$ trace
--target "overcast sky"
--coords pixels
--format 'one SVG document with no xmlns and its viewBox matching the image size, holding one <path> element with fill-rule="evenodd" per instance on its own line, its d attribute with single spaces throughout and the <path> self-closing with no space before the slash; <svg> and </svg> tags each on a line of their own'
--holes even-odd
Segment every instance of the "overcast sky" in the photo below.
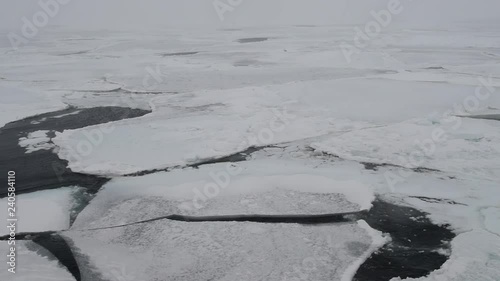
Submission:
<svg viewBox="0 0 500 281">
<path fill-rule="evenodd" d="M 50 24 L 84 27 L 110 28 L 121 27 L 172 26 L 193 25 L 221 27 L 263 25 L 306 24 L 333 24 L 362 23 L 370 20 L 370 11 L 383 9 L 390 0 L 63 0 L 70 2 L 65 5 L 61 5 L 60 10 L 55 17 L 50 19 Z M 400 0 L 405 10 L 394 19 L 395 24 L 427 25 L 448 24 L 459 21 L 496 21 L 500 23 L 500 0 Z M 42 9 L 39 4 L 39 0 L 0 0 L 0 28 L 5 29 L 17 29 L 21 27 L 23 17 L 31 19 L 36 12 Z M 221 21 L 214 7 L 214 1 L 219 1 L 223 3 L 234 2 L 243 2 L 231 11 L 224 13 L 224 20 Z M 40 0 L 44 2 L 57 0 Z"/>
</svg>

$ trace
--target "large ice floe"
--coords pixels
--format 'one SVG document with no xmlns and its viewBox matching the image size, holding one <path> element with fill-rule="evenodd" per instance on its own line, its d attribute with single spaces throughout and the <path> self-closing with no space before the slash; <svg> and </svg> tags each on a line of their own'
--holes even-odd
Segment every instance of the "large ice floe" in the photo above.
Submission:
<svg viewBox="0 0 500 281">
<path fill-rule="evenodd" d="M 140 177 L 129 177 L 114 179 L 104 187 L 80 215 L 73 225 L 73 229 L 102 227 L 125 224 L 173 214 L 206 216 L 215 215 L 234 215 L 263 214 L 271 215 L 336 213 L 351 212 L 369 209 L 374 198 L 373 190 L 367 184 L 331 177 L 327 169 L 316 170 L 311 167 L 278 160 L 272 161 L 261 160 L 230 165 L 223 163 L 204 166 L 197 169 L 176 170 L 169 172 L 162 172 Z M 135 212 L 125 217 L 120 216 L 125 209 L 147 208 L 148 211 Z"/>
<path fill-rule="evenodd" d="M 313 148 L 335 155 L 344 159 L 370 163 L 395 165 L 410 168 L 420 167 L 443 171 L 453 175 L 460 175 L 464 177 L 477 177 L 500 181 L 500 122 L 462 118 L 449 116 L 444 118 L 434 118 L 411 120 L 387 126 L 349 132 L 311 145 Z"/>
<path fill-rule="evenodd" d="M 37 232 L 50 231 L 65 230 L 70 227 L 70 221 L 74 210 L 79 208 L 80 201 L 83 193 L 79 188 L 71 187 L 65 187 L 55 190 L 47 190 L 18 195 L 17 199 L 20 204 L 17 209 L 17 217 L 19 221 L 16 231 L 20 233 L 27 232 Z M 6 207 L 0 212 L 4 217 L 8 217 L 9 211 Z M 3 228 L 0 232 L 0 236 L 5 235 L 9 233 L 7 228 Z M 7 206 L 8 198 L 1 198 L 0 204 Z"/>
<path fill-rule="evenodd" d="M 253 161 L 237 167 L 239 173 L 235 175 L 226 174 L 227 164 L 215 164 L 193 169 L 159 173 L 139 177 L 116 179 L 107 184 L 104 188 L 80 215 L 70 231 L 64 234 L 103 272 L 117 272 L 126 280 L 165 278 L 169 280 L 202 280 L 215 278 L 219 280 L 293 280 L 307 277 L 313 280 L 350 280 L 346 276 L 355 272 L 352 264 L 360 262 L 388 240 L 380 233 L 372 229 L 365 223 L 351 223 L 308 225 L 280 223 L 238 222 L 191 222 L 160 220 L 144 223 L 133 223 L 173 214 L 197 216 L 258 215 L 277 215 L 316 214 L 354 212 L 372 207 L 373 191 L 367 186 L 354 181 L 344 181 L 329 177 L 326 169 L 314 172 L 313 168 L 298 164 L 292 165 L 283 161 Z M 137 270 L 132 266 L 136 260 L 142 260 L 145 264 Z M 377 242 L 372 242 L 372 237 L 377 237 Z M 103 249 L 108 254 L 102 256 Z M 136 210 L 124 216 L 130 210 Z"/>
<path fill-rule="evenodd" d="M 278 86 L 249 87 L 220 91 L 203 91 L 158 97 L 151 100 L 154 110 L 152 114 L 139 119 L 116 122 L 111 125 L 101 125 L 62 132 L 52 141 L 61 148 L 58 153 L 60 157 L 69 161 L 69 167 L 74 171 L 100 175 L 118 175 L 193 163 L 242 151 L 251 146 L 260 146 L 331 134 L 337 134 L 353 131 L 360 134 L 364 132 L 363 128 L 376 127 L 393 123 L 397 126 L 405 127 L 404 121 L 418 116 L 448 111 L 450 104 L 462 102 L 467 96 L 474 92 L 473 88 L 446 84 L 436 86 L 431 83 L 421 83 L 352 78 L 344 80 L 290 83 Z M 134 149 L 122 154 L 123 149 L 132 145 Z M 367 95 L 367 87 L 371 94 Z"/>
<path fill-rule="evenodd" d="M 0 127 L 1 127 L 10 122 L 27 117 L 64 108 L 66 105 L 60 101 L 60 95 L 57 95 L 46 92 L 34 90 L 29 86 L 27 90 L 25 85 L 17 83 L 8 83 L 0 81 L 0 91 L 2 98 L 2 102 L 0 105 Z"/>
</svg>

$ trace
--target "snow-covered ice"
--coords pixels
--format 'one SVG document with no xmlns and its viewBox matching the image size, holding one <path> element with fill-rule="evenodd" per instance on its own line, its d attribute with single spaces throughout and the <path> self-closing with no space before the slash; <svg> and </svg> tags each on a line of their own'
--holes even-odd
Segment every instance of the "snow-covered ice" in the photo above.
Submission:
<svg viewBox="0 0 500 281">
<path fill-rule="evenodd" d="M 114 123 L 111 129 L 103 129 L 107 124 L 62 132 L 53 141 L 61 148 L 58 153 L 61 158 L 68 160 L 73 171 L 102 175 L 115 175 L 188 164 L 206 159 L 228 155 L 251 147 L 286 142 L 328 134 L 342 133 L 359 129 L 380 126 L 438 112 L 446 112 L 453 104 L 462 102 L 475 89 L 450 85 L 434 85 L 430 83 L 415 83 L 408 89 L 409 84 L 397 81 L 355 78 L 345 80 L 296 82 L 278 86 L 250 87 L 219 91 L 202 91 L 185 94 L 170 95 L 153 99 L 154 113 L 139 119 L 125 120 Z M 90 151 L 79 152 L 83 139 L 93 139 L 89 135 L 98 140 Z M 138 148 L 126 154 L 122 153 L 123 149 L 132 145 Z M 365 94 L 369 87 L 371 95 Z"/>
<path fill-rule="evenodd" d="M 18 221 L 16 230 L 18 233 L 25 232 L 36 232 L 64 230 L 69 228 L 71 211 L 75 204 L 74 197 L 75 188 L 71 187 L 67 187 L 59 189 L 39 191 L 27 194 L 23 194 L 16 196 L 16 214 Z M 7 207 L 1 209 L 2 216 L 8 218 L 8 213 L 7 206 L 8 198 L 1 198 L 0 204 Z M 9 233 L 7 228 L 1 228 L 0 235 L 6 235 Z"/>
<path fill-rule="evenodd" d="M 65 233 L 75 244 L 102 272 L 114 272 L 109 267 L 113 267 L 127 280 L 167 276 L 171 279 L 184 280 L 215 278 L 219 280 L 255 280 L 265 276 L 271 280 L 286 280 L 306 275 L 315 280 L 341 279 L 348 267 L 352 273 L 366 257 L 382 245 L 380 239 L 373 246 L 371 240 L 375 233 L 367 224 L 331 224 L 315 226 L 292 224 L 268 224 L 245 222 L 186 223 L 167 220 L 103 230 L 87 230 L 96 228 L 121 225 L 173 214 L 196 215 L 200 216 L 262 214 L 272 215 L 342 213 L 369 208 L 374 194 L 368 186 L 352 181 L 335 180 L 326 169 L 317 169 L 299 164 L 292 165 L 284 161 L 261 161 L 245 162 L 231 168 L 240 171 L 236 174 L 224 176 L 228 168 L 226 163 L 203 166 L 198 169 L 178 170 L 136 177 L 114 179 L 104 187 L 85 210 L 81 213 L 70 231 Z M 120 258 L 124 255 L 145 261 L 146 266 L 131 272 L 133 260 Z M 114 259 L 114 264 L 105 263 L 99 253 L 103 248 L 109 253 L 107 259 Z M 219 184 L 218 191 L 204 188 L 211 184 Z M 149 249 L 149 244 L 155 245 L 154 250 Z M 265 270 L 256 272 L 257 267 Z M 111 280 L 121 280 L 114 276 Z"/>
<path fill-rule="evenodd" d="M 375 230 L 368 225 L 364 220 L 358 221 L 358 226 L 364 229 L 371 237 L 372 242 L 370 246 L 367 251 L 366 251 L 359 257 L 357 261 L 353 262 L 343 273 L 341 281 L 346 281 L 353 280 L 355 274 L 364 261 L 369 258 L 370 255 L 377 250 L 390 241 L 390 238 L 379 231 Z"/>
<path fill-rule="evenodd" d="M 234 215 L 257 214 L 281 215 L 290 214 L 317 214 L 350 212 L 369 209 L 374 198 L 374 194 L 370 186 L 353 180 L 349 181 L 335 178 L 326 167 L 321 169 L 301 164 L 275 160 L 271 161 L 248 161 L 229 168 L 225 163 L 203 166 L 198 169 L 177 170 L 138 177 L 117 178 L 105 185 L 103 189 L 81 213 L 73 225 L 73 229 L 84 229 L 118 225 L 175 214 L 206 216 L 207 215 Z M 123 212 L 132 209 L 140 211 L 124 216 Z"/>
<path fill-rule="evenodd" d="M 37 131 L 30 133 L 29 133 L 27 137 L 23 137 L 19 139 L 19 146 L 20 146 L 26 149 L 26 153 L 31 153 L 40 150 L 49 150 L 54 148 L 55 147 L 51 142 L 50 144 L 50 139 L 48 135 L 46 135 L 50 132 L 46 130 L 39 130 L 41 131 Z"/>
<path fill-rule="evenodd" d="M 312 144 L 313 148 L 336 155 L 344 159 L 382 164 L 392 164 L 409 168 L 423 167 L 447 172 L 451 174 L 457 174 L 464 176 L 487 178 L 498 181 L 500 177 L 500 122 L 483 120 L 452 117 L 415 119 L 387 126 L 350 132 Z"/>
<path fill-rule="evenodd" d="M 0 105 L 0 127 L 3 127 L 7 123 L 31 116 L 51 111 L 59 110 L 65 108 L 65 104 L 61 102 L 59 98 L 54 95 L 35 90 L 30 87 L 26 88 L 26 85 L 11 85 L 11 83 L 6 83 L 0 80 L 0 93 L 2 97 L 2 101 Z"/>
<path fill-rule="evenodd" d="M 418 280 L 475 280 L 496 281 L 500 273 L 499 221 L 500 139 L 498 121 L 456 117 L 499 113 L 500 45 L 497 28 L 458 28 L 451 30 L 390 29 L 381 34 L 348 62 L 338 47 L 341 42 L 352 40 L 352 26 L 319 26 L 310 28 L 290 27 L 210 31 L 176 30 L 143 33 L 139 41 L 135 32 L 96 31 L 76 33 L 50 29 L 29 47 L 0 53 L 0 90 L 4 99 L 0 109 L 0 125 L 25 117 L 70 106 L 85 107 L 114 105 L 153 110 L 151 114 L 136 118 L 61 132 L 53 140 L 59 157 L 67 160 L 72 171 L 100 175 L 119 176 L 142 171 L 186 165 L 243 151 L 252 146 L 278 145 L 254 153 L 249 160 L 229 167 L 225 162 L 134 177 L 116 177 L 109 182 L 80 214 L 71 229 L 63 234 L 74 242 L 75 248 L 91 267 L 110 280 L 209 280 L 349 280 L 362 262 L 388 239 L 362 222 L 355 224 L 317 226 L 239 222 L 213 222 L 193 223 L 163 220 L 109 229 L 88 230 L 92 228 L 114 226 L 167 215 L 306 214 L 347 212 L 370 208 L 372 200 L 378 195 L 426 211 L 433 222 L 448 225 L 458 234 L 452 242 L 448 260 L 441 268 Z M 68 228 L 71 197 L 69 188 L 56 191 L 44 191 L 19 196 L 20 231 L 60 230 Z M 46 148 L 46 132 L 39 131 L 19 141 L 30 151 Z M 68 274 L 54 263 L 24 250 L 20 255 L 32 258 L 34 264 L 49 263 L 57 274 Z M 238 39 L 264 37 L 266 41 L 241 44 Z M 401 176 L 392 188 L 387 180 L 387 173 Z M 389 165 L 367 170 L 361 162 Z M 411 171 L 415 167 L 429 168 L 437 171 Z M 44 280 L 45 273 L 28 278 Z M 474 102 L 478 94 L 490 96 Z"/>
<path fill-rule="evenodd" d="M 366 231 L 355 224 L 308 226 L 292 224 L 269 224 L 226 222 L 210 223 L 192 223 L 169 221 L 158 221 L 143 225 L 137 225 L 114 229 L 65 233 L 83 253 L 88 256 L 95 267 L 111 280 L 153 280 L 157 279 L 180 280 L 263 280 L 292 280 L 306 276 L 308 280 L 339 280 L 348 266 L 361 254 L 370 251 L 371 238 Z M 139 259 L 142 266 L 136 266 Z"/>
<path fill-rule="evenodd" d="M 496 206 L 498 207 L 493 207 L 485 208 L 482 212 L 482 213 L 484 217 L 484 228 L 492 233 L 492 234 L 496 235 L 500 235 L 500 206 Z"/>
</svg>

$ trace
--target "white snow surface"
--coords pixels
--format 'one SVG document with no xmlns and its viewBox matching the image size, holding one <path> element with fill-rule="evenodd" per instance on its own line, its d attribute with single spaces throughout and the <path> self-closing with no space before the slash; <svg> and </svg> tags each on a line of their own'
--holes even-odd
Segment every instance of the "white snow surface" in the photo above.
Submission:
<svg viewBox="0 0 500 281">
<path fill-rule="evenodd" d="M 16 195 L 16 218 L 18 219 L 16 231 L 19 233 L 24 232 L 40 232 L 52 230 L 56 231 L 68 229 L 70 225 L 70 218 L 71 210 L 74 204 L 72 195 L 76 188 L 65 187 L 55 190 L 47 190 L 24 194 Z M 8 212 L 7 208 L 8 198 L 1 198 L 0 205 L 6 207 L 1 209 L 2 217 L 8 218 Z M 9 233 L 7 228 L 0 229 L 0 235 L 6 235 Z"/>
<path fill-rule="evenodd" d="M 276 86 L 248 87 L 229 90 L 213 90 L 164 96 L 153 99 L 154 112 L 141 118 L 116 122 L 111 125 L 100 125 L 74 130 L 67 130 L 53 140 L 60 147 L 59 156 L 70 161 L 69 167 L 74 171 L 100 175 L 117 175 L 187 164 L 203 160 L 227 155 L 244 150 L 251 146 L 259 146 L 292 141 L 321 135 L 342 133 L 347 131 L 362 132 L 361 128 L 376 127 L 392 123 L 404 122 L 408 119 L 437 112 L 445 112 L 450 104 L 460 102 L 473 92 L 473 88 L 446 84 L 437 86 L 431 83 L 417 83 L 383 80 L 354 78 L 342 80 L 297 82 Z M 123 148 L 131 146 L 138 148 L 124 155 Z M 412 104 L 411 109 L 405 108 L 407 104 Z M 366 89 L 370 89 L 371 94 L 367 96 Z"/>
<path fill-rule="evenodd" d="M 27 137 L 23 137 L 19 139 L 19 146 L 23 147 L 26 149 L 26 153 L 30 153 L 41 150 L 50 150 L 54 148 L 55 146 L 51 143 L 49 143 L 50 139 L 47 134 L 50 131 L 44 130 L 39 130 L 41 131 L 37 131 L 30 133 L 29 133 Z"/>
<path fill-rule="evenodd" d="M 414 119 L 392 125 L 350 132 L 316 143 L 312 143 L 312 147 L 318 150 L 333 154 L 345 159 L 375 163 L 380 164 L 384 163 L 397 165 L 409 168 L 423 167 L 466 176 L 485 178 L 500 181 L 500 123 L 496 121 L 491 121 L 475 119 L 454 117 Z"/>
<path fill-rule="evenodd" d="M 57 96 L 50 93 L 36 90 L 31 86 L 15 83 L 7 83 L 0 79 L 0 96 L 2 97 L 2 101 L 0 104 L 0 128 L 10 122 L 25 118 L 30 116 L 52 111 L 63 109 L 67 106 Z"/>
<path fill-rule="evenodd" d="M 371 187 L 353 180 L 349 181 L 338 179 L 331 175 L 328 169 L 313 168 L 302 164 L 276 160 L 263 160 L 259 161 L 244 162 L 239 165 L 229 166 L 225 163 L 203 166 L 198 169 L 177 170 L 138 177 L 117 178 L 106 184 L 104 188 L 80 214 L 72 228 L 77 229 L 95 228 L 129 223 L 174 214 L 206 216 L 213 215 L 266 214 L 270 215 L 301 214 L 318 214 L 351 212 L 371 208 L 371 203 L 375 197 Z M 122 213 L 132 209 L 142 210 L 126 216 Z"/>
<path fill-rule="evenodd" d="M 89 231 L 71 231 L 65 233 L 82 253 L 88 256 L 92 265 L 96 267 L 109 280 L 211 280 L 289 280 L 306 276 L 308 280 L 339 280 L 346 269 L 359 256 L 370 250 L 371 238 L 364 229 L 354 224 L 308 226 L 294 224 L 272 224 L 225 222 L 211 223 L 191 223 L 171 221 L 157 221 L 143 225 L 135 225 L 121 228 Z M 142 266 L 137 267 L 137 260 L 142 260 Z"/>
<path fill-rule="evenodd" d="M 369 208 L 374 197 L 371 188 L 355 181 L 338 180 L 329 175 L 328 169 L 313 168 L 303 164 L 277 160 L 262 160 L 230 165 L 223 163 L 203 166 L 198 169 L 177 170 L 138 177 L 117 178 L 108 183 L 79 216 L 69 232 L 64 232 L 96 267 L 112 280 L 144 280 L 153 280 L 159 276 L 169 279 L 184 280 L 217 278 L 217 280 L 257 280 L 266 277 L 270 280 L 284 280 L 307 274 L 312 280 L 341 279 L 346 270 L 354 271 L 370 254 L 383 244 L 374 231 L 368 225 L 338 224 L 311 226 L 295 224 L 268 224 L 245 222 L 233 222 L 189 223 L 166 220 L 102 230 L 89 230 L 104 227 L 122 225 L 174 214 L 202 216 L 263 214 L 270 215 L 303 214 L 317 214 L 351 212 Z M 133 264 L 136 259 L 144 260 L 147 265 L 139 270 L 134 269 Z M 371 239 L 375 239 L 376 246 L 372 245 Z M 104 260 L 114 260 L 110 264 Z M 103 248 L 107 254 L 102 256 Z M 155 245 L 153 250 L 149 245 Z"/>
<path fill-rule="evenodd" d="M 450 259 L 440 269 L 416 280 L 454 281 L 473 280 L 497 281 L 500 275 L 499 192 L 500 157 L 498 121 L 453 117 L 500 113 L 500 78 L 498 28 L 474 27 L 445 30 L 388 30 L 373 40 L 348 62 L 338 46 L 353 39 L 353 26 L 319 26 L 206 31 L 176 30 L 143 33 L 106 31 L 72 32 L 46 29 L 31 45 L 14 52 L 2 49 L 0 53 L 0 125 L 32 115 L 63 108 L 66 104 L 82 107 L 118 105 L 154 110 L 151 114 L 138 118 L 62 132 L 53 140 L 59 148 L 59 156 L 69 161 L 69 167 L 75 171 L 103 175 L 122 175 L 140 171 L 188 164 L 241 151 L 253 145 L 280 144 L 256 153 L 249 162 L 239 163 L 245 170 L 230 177 L 230 183 L 221 185 L 213 197 L 203 189 L 209 184 L 221 184 L 209 173 L 229 172 L 223 163 L 138 177 L 117 178 L 108 183 L 80 215 L 67 235 L 98 270 L 109 280 L 190 279 L 241 280 L 278 280 L 304 277 L 296 274 L 311 264 L 310 256 L 320 270 L 310 272 L 305 280 L 336 280 L 349 277 L 380 241 L 381 236 L 356 224 L 333 226 L 264 225 L 251 223 L 188 223 L 164 221 L 96 231 L 82 231 L 89 228 L 111 226 L 174 213 L 193 214 L 310 213 L 352 211 L 368 207 L 375 193 L 428 212 L 435 223 L 448 223 L 459 234 L 451 243 Z M 66 202 L 67 194 L 48 199 L 41 192 L 19 207 L 30 213 L 19 226 L 28 230 L 59 229 L 66 227 L 66 208 L 56 208 L 54 202 Z M 360 161 L 398 165 L 381 167 L 376 171 L 366 170 Z M 241 44 L 236 40 L 250 37 L 270 37 L 264 42 Z M 395 187 L 388 185 L 387 172 L 401 175 Z M 416 166 L 434 169 L 440 172 L 417 173 L 408 169 Z M 335 249 L 329 249 L 324 235 L 334 235 Z M 434 141 L 435 133 L 442 130 L 447 140 Z M 188 51 L 200 53 L 181 56 L 168 54 Z M 419 145 L 435 141 L 435 149 Z M 45 280 L 41 273 L 28 280 Z M 475 102 L 478 93 L 490 95 Z M 39 212 L 48 212 L 47 216 L 31 217 Z M 148 266 L 137 268 L 137 259 Z M 40 263 L 37 255 L 33 254 L 34 264 Z"/>
</svg>

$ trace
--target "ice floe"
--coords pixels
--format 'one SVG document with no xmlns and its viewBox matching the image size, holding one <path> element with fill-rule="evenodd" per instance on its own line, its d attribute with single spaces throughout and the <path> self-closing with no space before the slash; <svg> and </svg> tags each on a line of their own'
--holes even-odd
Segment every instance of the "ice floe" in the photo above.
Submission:
<svg viewBox="0 0 500 281">
<path fill-rule="evenodd" d="M 25 232 L 38 232 L 64 230 L 69 228 L 70 224 L 70 218 L 72 214 L 72 210 L 75 206 L 76 202 L 74 196 L 75 192 L 75 188 L 70 187 L 66 187 L 55 190 L 51 190 L 39 191 L 27 194 L 23 194 L 16 196 L 16 214 L 18 221 L 16 230 L 18 233 Z M 0 204 L 7 207 L 8 198 L 1 198 Z M 8 228 L 2 228 L 0 235 L 4 235 L 8 234 Z M 8 217 L 7 208 L 1 210 L 4 217 Z"/>
<path fill-rule="evenodd" d="M 41 131 L 36 131 L 28 134 L 28 135 L 29 136 L 20 138 L 19 142 L 19 146 L 23 147 L 26 149 L 26 153 L 31 153 L 40 150 L 49 150 L 54 148 L 55 147 L 51 142 L 50 144 L 50 139 L 47 134 L 50 132 L 46 130 L 39 130 Z"/>
</svg>

